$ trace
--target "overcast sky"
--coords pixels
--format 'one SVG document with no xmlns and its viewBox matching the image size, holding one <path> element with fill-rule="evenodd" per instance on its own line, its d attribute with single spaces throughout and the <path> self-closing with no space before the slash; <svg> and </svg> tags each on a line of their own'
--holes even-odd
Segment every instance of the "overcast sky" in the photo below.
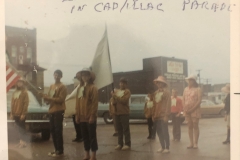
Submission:
<svg viewBox="0 0 240 160">
<path fill-rule="evenodd" d="M 90 66 L 93 57 L 98 43 L 104 33 L 105 23 L 107 24 L 111 58 L 113 72 L 120 72 L 138 70 L 142 70 L 142 59 L 150 57 L 162 56 L 179 58 L 188 60 L 188 64 L 189 74 L 193 73 L 196 74 L 196 69 L 201 69 L 201 78 L 210 79 L 213 84 L 230 82 L 230 44 L 229 39 L 230 33 L 229 14 L 226 10 L 220 11 L 205 10 L 203 9 L 191 10 L 188 4 L 185 11 L 182 10 L 183 6 L 182 1 L 176 2 L 172 0 L 143 0 L 136 2 L 146 6 L 146 2 L 152 2 L 155 9 L 158 3 L 162 3 L 161 11 L 154 9 L 150 11 L 142 11 L 130 9 L 123 9 L 121 13 L 119 9 L 100 12 L 94 12 L 94 5 L 100 2 L 106 3 L 106 0 L 92 0 L 89 2 L 86 0 L 76 0 L 64 2 L 61 0 L 48 1 L 44 0 L 39 1 L 35 0 L 9 0 L 5 1 L 6 9 L 6 25 L 11 26 L 37 29 L 37 52 L 38 62 L 40 66 L 46 68 L 45 75 L 45 86 L 53 82 L 53 71 L 60 68 L 63 72 L 63 82 L 68 84 L 72 83 L 72 79 L 75 75 L 75 73 L 85 67 Z M 85 4 L 87 5 L 82 12 L 76 10 L 78 6 Z M 125 1 L 119 0 L 119 6 L 123 5 Z M 75 4 L 75 9 L 71 14 L 71 8 Z M 133 2 L 129 0 L 129 6 Z M 99 4 L 98 9 L 103 8 Z"/>
</svg>

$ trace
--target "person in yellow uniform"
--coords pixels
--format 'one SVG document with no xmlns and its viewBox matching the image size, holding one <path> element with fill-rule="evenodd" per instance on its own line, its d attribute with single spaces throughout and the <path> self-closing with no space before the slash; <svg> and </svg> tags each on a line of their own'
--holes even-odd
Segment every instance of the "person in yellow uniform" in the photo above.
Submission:
<svg viewBox="0 0 240 160">
<path fill-rule="evenodd" d="M 11 112 L 10 119 L 13 119 L 18 127 L 19 134 L 20 140 L 19 144 L 16 147 L 23 148 L 27 146 L 26 139 L 26 134 L 25 125 L 26 115 L 28 110 L 29 100 L 27 89 L 25 88 L 25 84 L 26 82 L 24 78 L 20 78 L 17 82 L 16 85 L 16 89 L 13 94 L 12 96 L 11 107 Z"/>
</svg>

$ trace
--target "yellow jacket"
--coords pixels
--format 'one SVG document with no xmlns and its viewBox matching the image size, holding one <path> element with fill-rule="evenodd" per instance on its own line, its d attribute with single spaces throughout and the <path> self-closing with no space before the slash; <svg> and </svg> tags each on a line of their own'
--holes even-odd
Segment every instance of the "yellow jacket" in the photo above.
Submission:
<svg viewBox="0 0 240 160">
<path fill-rule="evenodd" d="M 90 118 L 91 117 L 95 119 L 95 120 L 97 119 L 98 101 L 98 91 L 97 87 L 94 86 L 94 84 L 88 84 L 84 87 L 85 86 L 80 86 L 77 91 L 76 102 L 76 115 L 80 122 L 88 122 Z M 85 88 L 84 89 L 84 90 L 81 89 Z M 80 91 L 82 90 L 83 92 Z"/>
<path fill-rule="evenodd" d="M 120 115 L 129 114 L 130 112 L 129 105 L 129 101 L 131 94 L 131 93 L 129 89 L 124 89 L 126 90 L 122 90 L 123 94 L 121 97 L 120 97 L 116 95 L 113 96 L 113 104 L 116 105 L 116 109 L 115 113 L 116 115 Z"/>
<path fill-rule="evenodd" d="M 61 83 L 59 84 L 55 84 L 51 85 L 49 90 L 48 94 L 52 99 L 51 103 L 50 101 L 49 113 L 52 113 L 60 111 L 64 111 L 66 108 L 65 101 L 67 94 L 67 88 Z"/>
<path fill-rule="evenodd" d="M 28 110 L 29 100 L 28 94 L 26 89 L 22 90 L 18 92 L 21 92 L 18 96 L 14 98 L 14 94 L 17 94 L 18 90 L 16 90 L 13 94 L 11 104 L 11 113 L 13 116 L 17 116 L 26 115 Z"/>
</svg>

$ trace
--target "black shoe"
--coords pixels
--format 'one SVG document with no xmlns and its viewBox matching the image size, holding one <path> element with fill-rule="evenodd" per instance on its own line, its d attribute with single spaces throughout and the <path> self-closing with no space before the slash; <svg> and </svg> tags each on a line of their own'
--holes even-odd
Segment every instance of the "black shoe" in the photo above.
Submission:
<svg viewBox="0 0 240 160">
<path fill-rule="evenodd" d="M 230 142 L 231 141 L 227 140 L 222 143 L 224 144 L 230 144 Z"/>
<path fill-rule="evenodd" d="M 83 140 L 84 139 L 80 139 L 76 138 L 71 141 L 73 142 L 82 142 Z"/>
<path fill-rule="evenodd" d="M 151 139 L 151 136 L 148 136 L 147 139 Z"/>
<path fill-rule="evenodd" d="M 155 140 L 155 137 L 151 137 L 152 140 Z"/>
<path fill-rule="evenodd" d="M 118 136 L 118 133 L 114 133 L 113 136 Z"/>
</svg>

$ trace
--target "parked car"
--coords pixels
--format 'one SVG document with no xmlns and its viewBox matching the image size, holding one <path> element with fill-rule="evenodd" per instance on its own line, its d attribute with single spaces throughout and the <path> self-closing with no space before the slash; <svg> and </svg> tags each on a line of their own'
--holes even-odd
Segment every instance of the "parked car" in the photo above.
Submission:
<svg viewBox="0 0 240 160">
<path fill-rule="evenodd" d="M 144 108 L 146 100 L 146 96 L 148 95 L 142 94 L 133 94 L 130 99 L 129 102 L 130 107 L 130 111 L 129 118 L 132 119 L 146 119 L 144 113 Z M 107 124 L 111 124 L 113 121 L 113 120 L 109 113 L 109 104 L 99 104 L 98 109 L 98 117 L 103 117 L 105 123 Z M 181 113 L 181 121 L 182 123 L 185 119 L 185 117 L 183 117 L 183 113 Z M 171 115 L 170 117 L 169 122 L 171 122 Z"/>
<path fill-rule="evenodd" d="M 26 130 L 32 133 L 41 133 L 42 139 L 45 140 L 49 140 L 50 136 L 50 128 L 48 111 L 48 107 L 44 106 L 40 106 L 39 104 L 32 93 L 29 91 L 28 90 L 29 101 L 28 112 L 26 116 Z M 7 118 L 8 128 L 11 128 L 13 125 L 14 127 L 14 120 L 11 120 L 10 118 L 11 106 L 11 100 L 14 89 L 12 89 L 8 91 L 7 96 Z"/>
<path fill-rule="evenodd" d="M 202 115 L 219 115 L 223 116 L 225 115 L 224 104 L 225 103 L 218 104 L 214 104 L 212 101 L 208 100 L 202 100 L 201 103 L 201 111 Z"/>
</svg>

